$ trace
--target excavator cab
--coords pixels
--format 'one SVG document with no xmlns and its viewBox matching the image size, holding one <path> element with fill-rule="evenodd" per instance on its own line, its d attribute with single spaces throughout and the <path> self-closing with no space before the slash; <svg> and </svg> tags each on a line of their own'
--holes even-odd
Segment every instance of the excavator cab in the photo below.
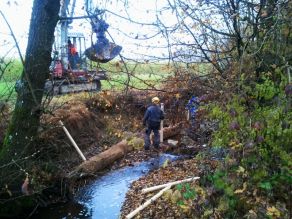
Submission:
<svg viewBox="0 0 292 219">
<path fill-rule="evenodd" d="M 77 92 L 86 91 L 99 91 L 101 88 L 101 84 L 100 80 L 104 80 L 107 79 L 106 72 L 101 70 L 90 68 L 89 64 L 90 60 L 85 56 L 84 57 L 84 52 L 86 48 L 86 41 L 85 37 L 83 33 L 73 32 L 68 32 L 67 37 L 66 44 L 59 47 L 55 46 L 56 50 L 54 52 L 52 64 L 50 68 L 51 73 L 51 77 L 46 81 L 45 89 L 49 95 L 58 95 Z"/>
<path fill-rule="evenodd" d="M 81 33 L 68 33 L 67 47 L 68 64 L 68 68 L 73 70 L 77 69 L 86 68 L 86 60 L 82 59 L 81 55 L 82 57 L 83 52 L 85 49 L 85 38 L 83 34 Z"/>
<path fill-rule="evenodd" d="M 55 49 L 51 69 L 53 69 L 53 76 L 61 78 L 59 77 L 65 76 L 66 73 L 73 70 L 87 69 L 87 62 L 88 60 L 84 57 L 82 57 L 83 54 L 86 47 L 85 37 L 82 33 L 74 32 L 72 33 L 68 33 L 67 41 L 67 45 L 62 45 L 59 49 Z"/>
</svg>

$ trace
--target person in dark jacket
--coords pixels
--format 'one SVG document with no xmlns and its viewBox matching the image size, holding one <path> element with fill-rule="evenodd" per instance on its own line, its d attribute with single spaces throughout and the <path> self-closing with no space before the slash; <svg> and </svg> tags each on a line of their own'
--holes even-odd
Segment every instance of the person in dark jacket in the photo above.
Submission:
<svg viewBox="0 0 292 219">
<path fill-rule="evenodd" d="M 154 97 L 153 99 L 152 97 L 152 105 L 148 107 L 145 113 L 143 120 L 143 125 L 146 126 L 147 124 L 145 136 L 144 142 L 145 140 L 144 149 L 149 151 L 151 143 L 150 140 L 150 135 L 153 130 L 154 136 L 153 145 L 155 149 L 159 149 L 160 137 L 159 131 L 160 127 L 160 123 L 164 118 L 164 114 L 162 110 L 160 109 L 159 104 L 160 101 L 158 97 Z"/>
</svg>

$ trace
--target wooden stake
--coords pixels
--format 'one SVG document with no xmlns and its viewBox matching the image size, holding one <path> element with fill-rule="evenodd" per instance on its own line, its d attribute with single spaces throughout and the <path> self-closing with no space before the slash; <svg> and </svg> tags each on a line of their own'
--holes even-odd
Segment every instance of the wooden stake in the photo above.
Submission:
<svg viewBox="0 0 292 219">
<path fill-rule="evenodd" d="M 190 178 L 182 180 L 171 182 L 164 184 L 151 187 L 143 189 L 142 188 L 142 193 L 145 193 L 153 191 L 164 188 L 168 186 L 172 187 L 174 185 L 186 182 L 190 182 L 198 179 L 201 177 L 193 177 L 191 178 Z"/>
<path fill-rule="evenodd" d="M 62 121 L 60 119 L 59 123 L 62 127 L 65 133 L 69 139 L 76 150 L 84 162 L 85 160 L 86 162 L 86 159 L 82 152 L 79 148 L 74 140 L 67 129 L 64 125 Z"/>
<path fill-rule="evenodd" d="M 149 205 L 161 196 L 162 196 L 163 193 L 171 188 L 171 186 L 167 186 L 151 198 L 147 200 L 144 204 L 141 205 L 133 211 L 126 216 L 127 219 L 131 219 L 132 218 L 138 213 Z"/>
<path fill-rule="evenodd" d="M 163 140 L 163 120 L 161 120 L 160 127 L 160 141 L 162 144 Z M 161 103 L 161 109 L 164 114 L 164 103 Z"/>
<path fill-rule="evenodd" d="M 191 111 L 187 110 L 187 121 L 191 120 L 190 119 L 190 112 Z"/>
<path fill-rule="evenodd" d="M 292 68 L 290 65 L 288 68 L 287 75 L 288 73 L 288 82 L 291 83 L 291 72 L 290 71 Z"/>
</svg>

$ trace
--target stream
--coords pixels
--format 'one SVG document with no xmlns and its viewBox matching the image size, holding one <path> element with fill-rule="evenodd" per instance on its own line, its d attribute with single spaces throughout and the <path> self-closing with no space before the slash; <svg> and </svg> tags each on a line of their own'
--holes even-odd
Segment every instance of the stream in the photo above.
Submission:
<svg viewBox="0 0 292 219">
<path fill-rule="evenodd" d="M 181 159 L 184 157 L 167 154 L 160 154 L 159 156 L 151 158 L 147 161 L 141 162 L 136 165 L 112 171 L 98 178 L 94 181 L 80 189 L 75 195 L 73 201 L 66 203 L 52 205 L 45 208 L 39 208 L 30 218 L 52 219 L 71 218 L 82 219 L 86 218 L 99 219 L 115 219 L 119 218 L 120 210 L 125 198 L 125 196 L 131 183 L 146 174 L 150 171 L 159 168 L 167 159 L 171 161 Z"/>
</svg>

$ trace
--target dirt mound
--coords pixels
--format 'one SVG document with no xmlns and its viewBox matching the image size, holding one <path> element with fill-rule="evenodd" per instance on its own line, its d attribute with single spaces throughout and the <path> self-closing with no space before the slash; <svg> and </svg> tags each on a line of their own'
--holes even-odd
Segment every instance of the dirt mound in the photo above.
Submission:
<svg viewBox="0 0 292 219">
<path fill-rule="evenodd" d="M 68 103 L 53 112 L 53 115 L 43 115 L 42 122 L 46 127 L 50 128 L 42 134 L 42 137 L 50 140 L 57 139 L 64 139 L 65 135 L 58 122 L 61 120 L 64 124 L 80 148 L 85 148 L 91 145 L 95 142 L 100 138 L 102 134 L 102 130 L 104 127 L 104 123 L 97 115 L 90 111 L 84 103 L 78 101 L 74 102 Z"/>
</svg>

